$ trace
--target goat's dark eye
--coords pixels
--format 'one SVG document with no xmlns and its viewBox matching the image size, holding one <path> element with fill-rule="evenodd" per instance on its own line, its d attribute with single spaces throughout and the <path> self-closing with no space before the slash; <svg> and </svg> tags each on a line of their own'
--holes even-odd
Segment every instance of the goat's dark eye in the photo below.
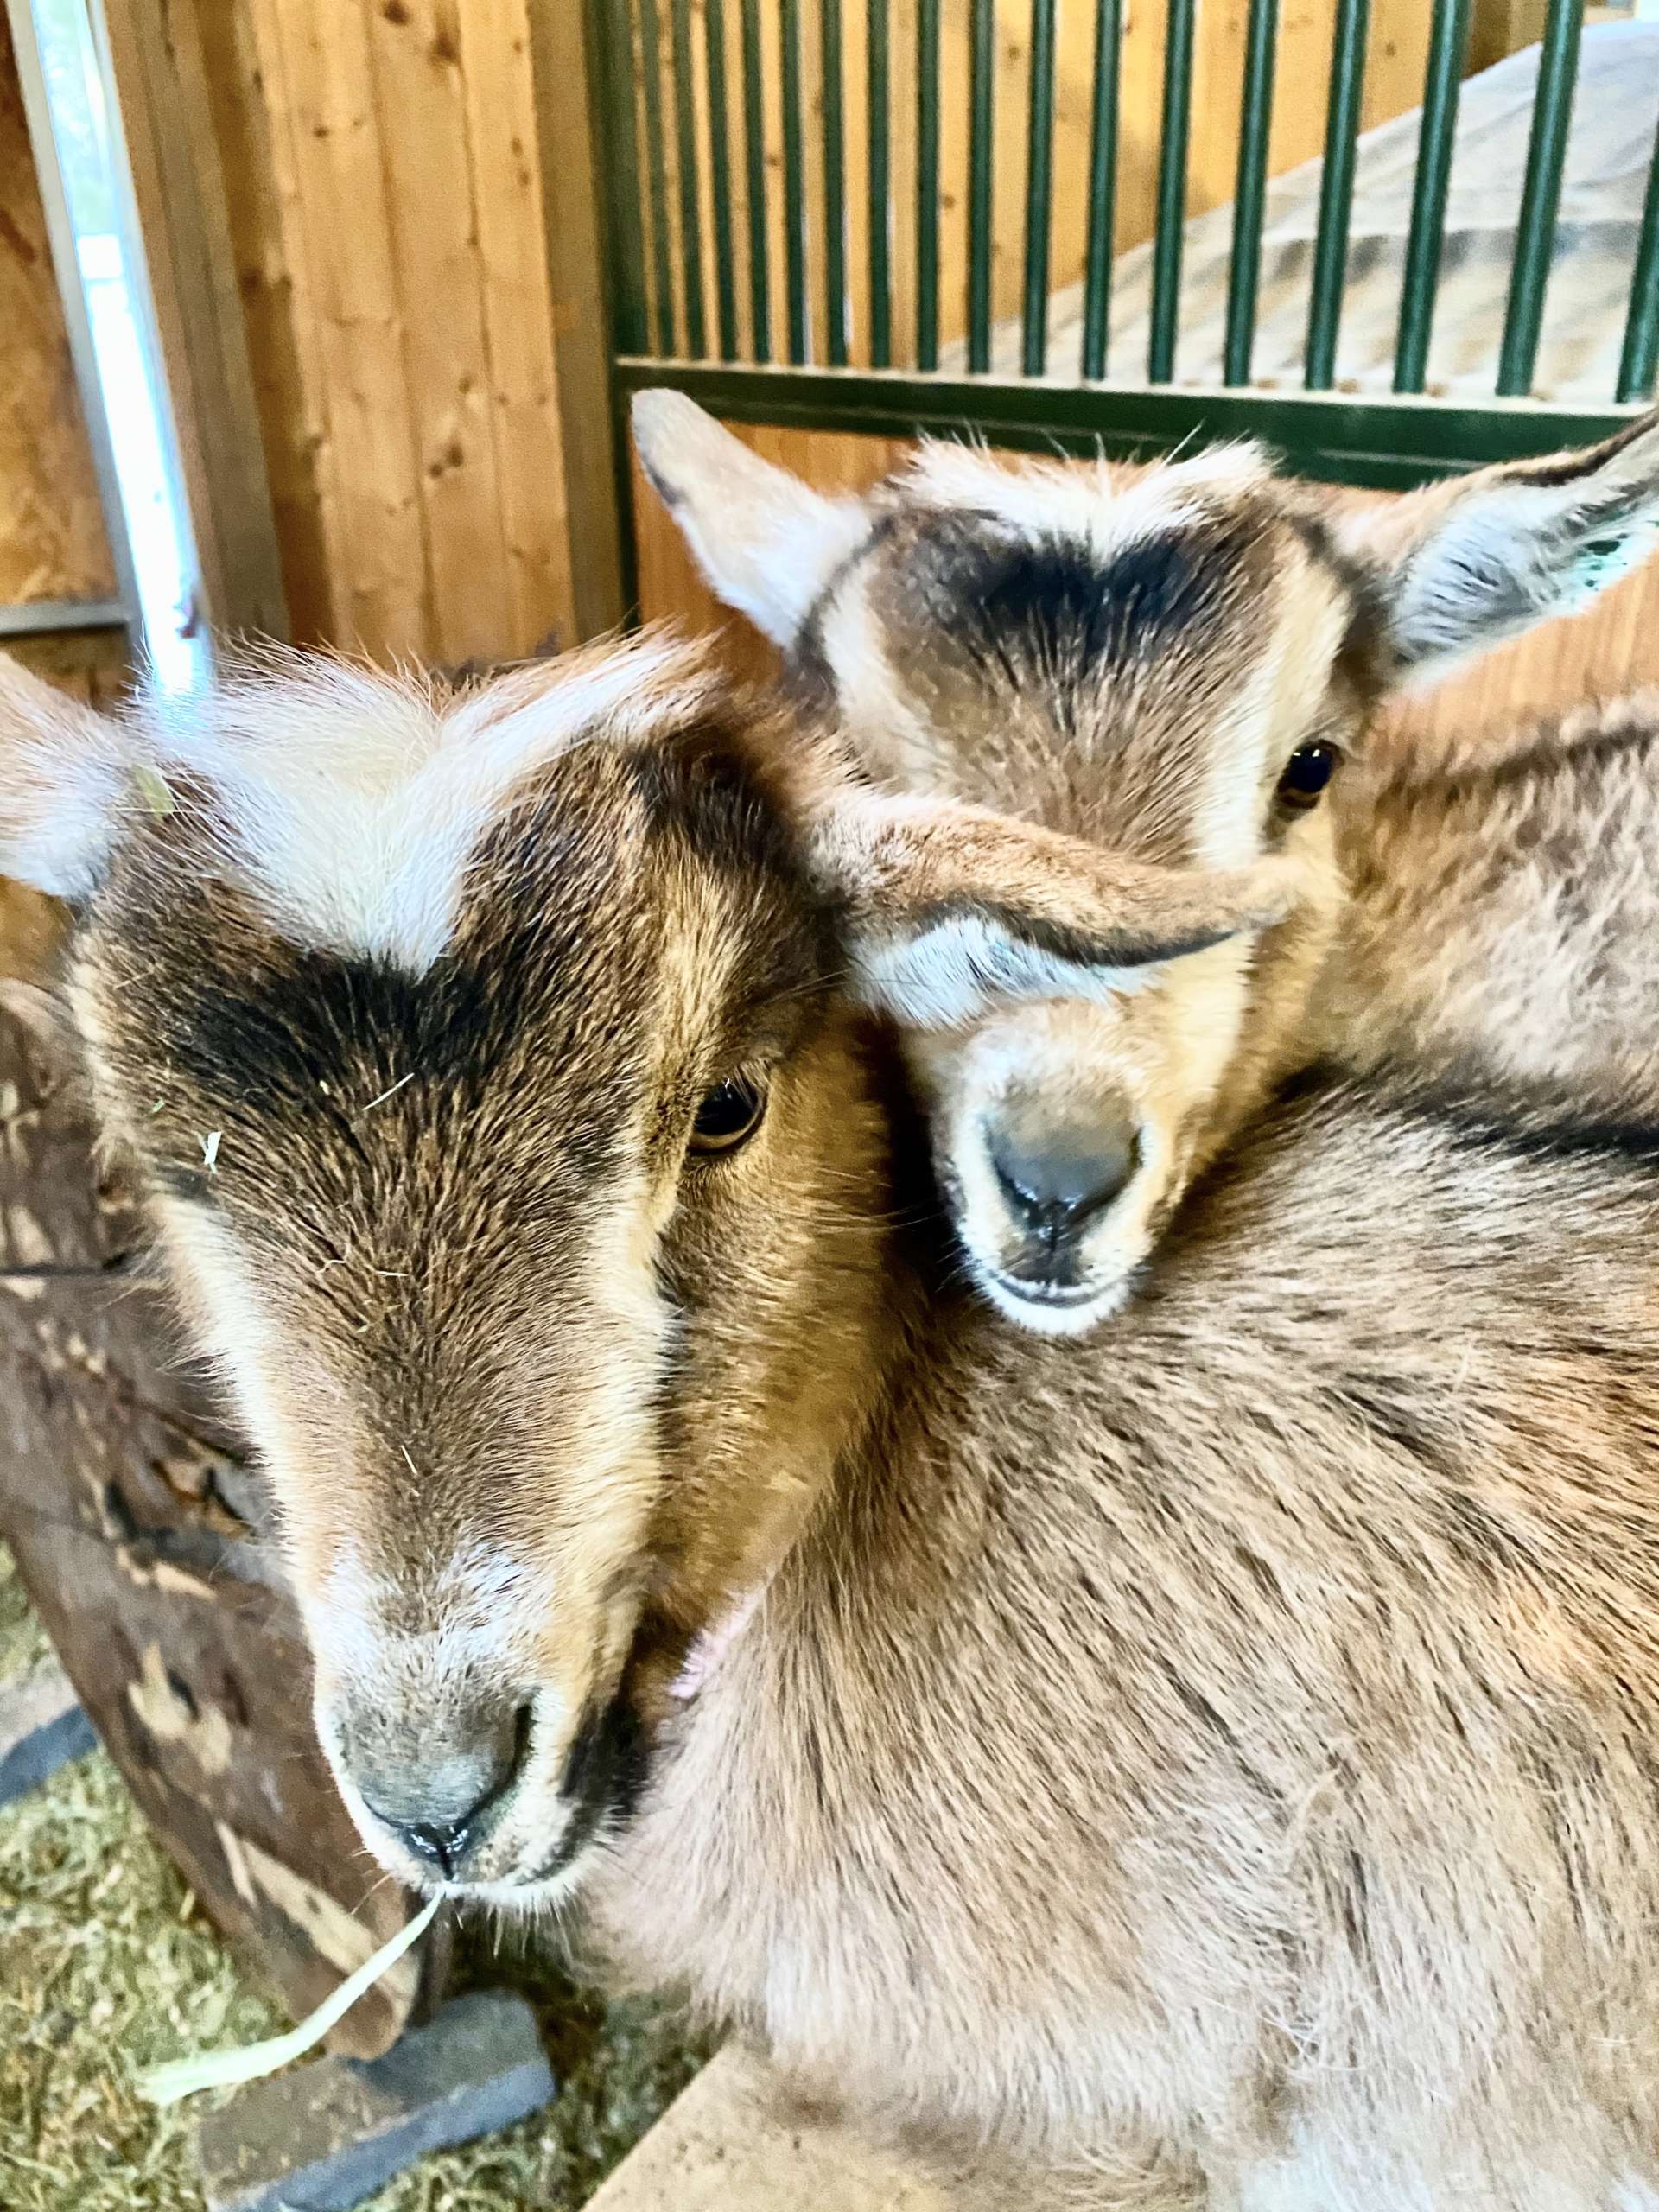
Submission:
<svg viewBox="0 0 1659 2212">
<path fill-rule="evenodd" d="M 765 1112 L 766 1095 L 759 1085 L 747 1078 L 731 1078 L 715 1086 L 703 1096 L 694 1120 L 689 1147 L 696 1154 L 710 1154 L 731 1151 L 748 1139 L 759 1126 Z"/>
<path fill-rule="evenodd" d="M 1316 804 L 1330 782 L 1339 762 L 1337 748 L 1321 741 L 1300 747 L 1291 757 L 1281 778 L 1276 796 L 1281 804 L 1294 810 L 1306 810 Z"/>
</svg>

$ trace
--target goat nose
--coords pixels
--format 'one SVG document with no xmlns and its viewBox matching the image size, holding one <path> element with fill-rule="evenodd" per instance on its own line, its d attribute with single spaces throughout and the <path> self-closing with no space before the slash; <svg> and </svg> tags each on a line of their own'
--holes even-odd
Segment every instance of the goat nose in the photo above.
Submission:
<svg viewBox="0 0 1659 2212">
<path fill-rule="evenodd" d="M 1024 1135 L 1004 1128 L 995 1135 L 990 1147 L 991 1162 L 1006 1198 L 1025 1227 L 1052 1248 L 1071 1238 L 1119 1195 L 1133 1176 L 1138 1160 L 1137 1134 L 1127 1116 L 1112 1115 L 1090 1124 L 1060 1123 Z"/>
<path fill-rule="evenodd" d="M 531 1709 L 527 1703 L 486 1713 L 474 1711 L 461 1725 L 449 1724 L 452 1747 L 435 1755 L 431 1749 L 404 1758 L 353 1758 L 349 1764 L 367 1808 L 414 1853 L 449 1878 L 454 1876 L 484 1830 L 491 1813 L 511 1789 L 523 1761 L 530 1733 Z"/>
</svg>

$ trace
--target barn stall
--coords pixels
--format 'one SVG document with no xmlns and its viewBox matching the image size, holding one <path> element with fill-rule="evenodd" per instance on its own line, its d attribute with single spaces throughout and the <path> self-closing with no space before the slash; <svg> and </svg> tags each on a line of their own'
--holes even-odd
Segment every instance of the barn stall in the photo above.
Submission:
<svg viewBox="0 0 1659 2212">
<path fill-rule="evenodd" d="M 1616 428 L 1651 393 L 1659 348 L 1659 27 L 1639 10 L 1497 0 L 10 0 L 0 94 L 8 392 L 0 416 L 0 620 L 7 649 L 90 699 L 117 695 L 141 652 L 181 667 L 237 632 L 464 664 L 587 638 L 636 612 L 724 626 L 669 521 L 629 471 L 617 424 L 632 391 L 670 383 L 697 397 L 764 453 L 829 489 L 872 483 L 926 433 L 1110 454 L 1165 451 L 1196 436 L 1260 435 L 1304 470 L 1376 493 L 1500 455 L 1547 450 Z M 62 925 L 48 903 L 8 887 L 0 950 L 7 1185 L 0 1282 L 8 1376 L 0 1527 L 87 1713 L 196 1902 L 282 2005 L 303 2012 L 410 1913 L 365 1867 L 309 1732 L 302 1637 L 260 1535 L 259 1488 L 153 1290 L 118 1164 L 100 1169 L 48 984 Z M 1414 715 L 1473 728 L 1659 676 L 1659 586 L 1649 571 L 1622 584 L 1592 617 L 1510 647 Z M 832 2139 L 772 2139 L 736 2062 L 723 2061 L 613 2189 L 665 2202 L 738 2134 L 754 2145 L 753 2202 L 779 2202 L 780 2158 L 815 2158 L 851 2202 L 912 2201 Z M 143 531 L 99 336 L 113 265 L 127 271 L 134 346 L 158 393 L 157 470 L 182 522 L 177 603 L 160 604 L 134 561 Z M 431 2014 L 454 1971 L 440 1932 L 346 2018 L 334 2047 L 370 2057 Z M 59 94 L 77 66 L 105 101 L 104 211 L 84 208 L 86 157 Z M 733 657 L 763 668 L 760 641 L 728 626 Z"/>
</svg>

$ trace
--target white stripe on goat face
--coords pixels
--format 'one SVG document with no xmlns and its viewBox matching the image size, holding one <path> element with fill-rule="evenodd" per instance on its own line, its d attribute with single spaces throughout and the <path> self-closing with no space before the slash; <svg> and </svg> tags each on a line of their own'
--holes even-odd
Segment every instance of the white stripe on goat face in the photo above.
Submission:
<svg viewBox="0 0 1659 2212">
<path fill-rule="evenodd" d="M 218 858 L 229 879 L 251 892 L 290 943 L 340 954 L 384 960 L 419 976 L 450 944 L 469 862 L 490 825 L 510 806 L 516 786 L 599 728 L 610 741 L 695 712 L 710 678 L 680 640 L 650 634 L 620 649 L 611 646 L 498 680 L 447 704 L 421 682 L 320 658 L 274 658 L 268 671 L 232 677 L 200 700 L 151 702 L 147 735 L 162 774 L 199 775 L 214 792 Z"/>
</svg>

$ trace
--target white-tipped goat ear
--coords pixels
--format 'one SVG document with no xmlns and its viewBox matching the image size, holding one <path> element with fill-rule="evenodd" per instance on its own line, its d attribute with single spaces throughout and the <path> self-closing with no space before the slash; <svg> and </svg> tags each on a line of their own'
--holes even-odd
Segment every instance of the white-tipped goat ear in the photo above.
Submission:
<svg viewBox="0 0 1659 2212">
<path fill-rule="evenodd" d="M 1272 858 L 1236 872 L 1207 873 L 1133 861 L 1068 836 L 962 804 L 859 794 L 828 807 L 815 826 L 814 860 L 822 880 L 845 902 L 845 942 L 853 993 L 864 1003 L 915 1027 L 954 1027 L 976 1020 L 996 1007 L 1046 999 L 1108 998 L 1135 987 L 1154 966 L 1282 920 L 1297 899 L 1296 863 Z"/>
<path fill-rule="evenodd" d="M 868 535 L 869 523 L 861 502 L 827 498 L 791 474 L 762 460 L 690 398 L 672 390 L 657 389 L 636 394 L 631 412 L 634 445 L 643 469 L 681 530 L 713 590 L 779 645 L 789 647 L 832 574 Z"/>
<path fill-rule="evenodd" d="M 134 755 L 123 727 L 47 685 L 4 653 L 0 653 L 0 871 L 60 899 L 81 899 L 93 889 L 108 860 L 120 808 L 137 798 L 132 781 Z"/>
<path fill-rule="evenodd" d="M 1338 533 L 1376 581 L 1393 664 L 1400 680 L 1414 686 L 1436 679 L 1456 664 L 1554 616 L 1579 611 L 1659 546 L 1659 413 L 1649 414 L 1594 448 L 1541 460 L 1504 464 L 1429 487 L 1351 518 Z"/>
</svg>

